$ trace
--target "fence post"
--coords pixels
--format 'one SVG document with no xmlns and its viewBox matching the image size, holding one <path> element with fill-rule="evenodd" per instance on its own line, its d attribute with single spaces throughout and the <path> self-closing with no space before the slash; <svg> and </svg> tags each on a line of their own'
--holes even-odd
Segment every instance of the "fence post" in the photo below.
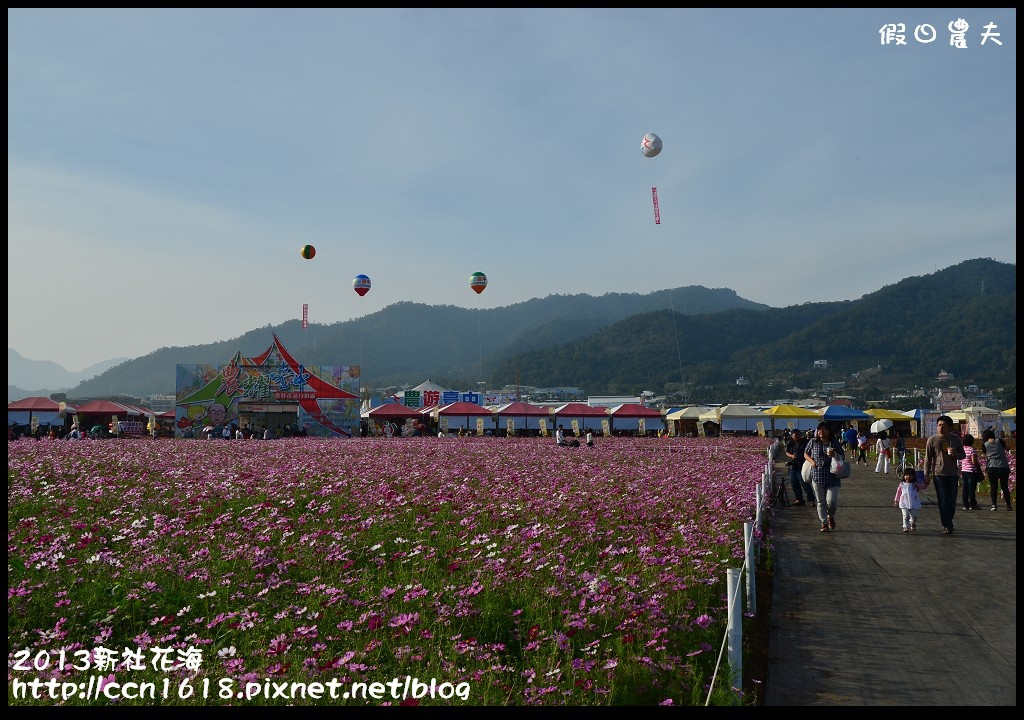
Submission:
<svg viewBox="0 0 1024 720">
<path fill-rule="evenodd" d="M 744 526 L 745 554 L 746 582 L 746 590 L 747 608 L 751 614 L 756 614 L 756 593 L 755 566 L 756 562 L 755 555 L 753 527 L 751 523 L 747 522 Z"/>
<path fill-rule="evenodd" d="M 742 689 L 742 614 L 739 609 L 738 594 L 738 586 L 741 581 L 741 574 L 740 569 L 727 569 L 728 619 L 727 631 L 728 645 L 728 658 L 732 675 L 729 686 L 734 689 Z"/>
</svg>

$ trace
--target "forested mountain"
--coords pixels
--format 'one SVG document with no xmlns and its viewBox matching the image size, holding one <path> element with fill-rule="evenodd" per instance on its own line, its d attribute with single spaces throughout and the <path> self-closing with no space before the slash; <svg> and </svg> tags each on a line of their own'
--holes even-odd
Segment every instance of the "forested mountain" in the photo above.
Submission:
<svg viewBox="0 0 1024 720">
<path fill-rule="evenodd" d="M 361 365 L 363 387 L 413 386 L 428 378 L 449 388 L 474 388 L 483 379 L 491 389 L 513 384 L 541 387 L 576 386 L 591 394 L 638 394 L 641 390 L 698 397 L 737 393 L 736 379 L 747 378 L 751 389 L 777 397 L 791 387 L 820 387 L 822 382 L 844 381 L 870 392 L 873 388 L 931 386 L 942 369 L 984 387 L 1016 386 L 1016 265 L 978 258 L 924 276 L 914 276 L 853 301 L 805 304 L 775 309 L 741 299 L 733 290 L 689 287 L 643 294 L 551 296 L 501 308 L 480 310 L 402 302 L 355 320 L 303 329 L 298 320 L 249 332 L 239 338 L 209 345 L 163 349 L 117 366 L 68 393 L 75 398 L 119 394 L 139 397 L 156 392 L 172 392 L 177 363 L 225 363 L 237 351 L 253 356 L 270 346 L 273 332 L 306 365 Z M 814 369 L 815 360 L 827 360 L 828 370 Z"/>
<path fill-rule="evenodd" d="M 769 307 L 741 298 L 732 290 L 690 286 L 643 295 L 611 293 L 598 297 L 587 295 L 555 295 L 494 309 L 471 309 L 400 302 L 358 319 L 326 325 L 314 323 L 304 330 L 298 320 L 254 330 L 234 339 L 206 345 L 165 348 L 124 363 L 68 392 L 71 397 L 135 396 L 174 392 L 176 364 L 225 364 L 238 350 L 249 357 L 268 349 L 275 332 L 289 350 L 306 365 L 360 365 L 362 387 L 415 385 L 428 378 L 451 387 L 477 387 L 478 381 L 489 378 L 496 362 L 514 352 L 539 350 L 582 337 L 625 318 L 656 309 L 673 307 L 687 313 L 711 313 L 734 308 L 765 310 Z"/>
<path fill-rule="evenodd" d="M 507 377 L 517 371 L 522 384 L 543 387 L 575 384 L 598 394 L 634 394 L 643 389 L 668 393 L 683 393 L 691 400 L 740 401 L 755 392 L 757 397 L 781 397 L 789 388 L 820 388 L 822 383 L 839 381 L 868 392 L 903 387 L 931 387 L 940 371 L 952 372 L 959 382 L 971 382 L 987 388 L 1016 386 L 1016 265 L 973 259 L 927 276 L 908 278 L 855 301 L 804 304 L 765 312 L 736 309 L 710 315 L 686 316 L 660 311 L 634 316 L 580 340 L 553 347 L 541 353 L 522 353 L 497 364 L 495 377 Z M 815 369 L 815 360 L 827 360 L 827 369 Z M 741 376 L 749 386 L 735 386 Z"/>
</svg>

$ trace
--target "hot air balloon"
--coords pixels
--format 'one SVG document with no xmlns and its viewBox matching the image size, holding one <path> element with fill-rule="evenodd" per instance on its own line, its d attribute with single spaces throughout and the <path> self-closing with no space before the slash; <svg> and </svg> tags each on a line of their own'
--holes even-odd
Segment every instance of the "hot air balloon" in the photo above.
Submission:
<svg viewBox="0 0 1024 720">
<path fill-rule="evenodd" d="M 363 296 L 370 290 L 371 286 L 370 278 L 364 274 L 358 274 L 353 281 L 353 289 L 358 295 Z"/>
<path fill-rule="evenodd" d="M 487 278 L 485 274 L 481 272 L 474 272 L 470 278 L 470 286 L 472 290 L 478 294 L 482 293 L 487 285 Z"/>
<path fill-rule="evenodd" d="M 310 245 L 304 245 L 301 249 L 300 253 L 303 258 L 308 260 L 313 258 L 316 254 L 316 250 L 314 246 Z"/>
<path fill-rule="evenodd" d="M 641 145 L 641 149 L 643 156 L 650 158 L 657 156 L 661 152 L 663 145 L 661 138 L 654 133 L 649 132 L 644 135 Z"/>
</svg>

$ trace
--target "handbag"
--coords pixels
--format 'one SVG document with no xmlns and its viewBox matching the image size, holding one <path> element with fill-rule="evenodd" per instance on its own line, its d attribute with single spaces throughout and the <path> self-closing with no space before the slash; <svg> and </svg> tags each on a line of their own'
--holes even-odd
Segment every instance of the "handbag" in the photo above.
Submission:
<svg viewBox="0 0 1024 720">
<path fill-rule="evenodd" d="M 845 479 L 850 477 L 851 470 L 849 464 L 845 462 L 840 456 L 833 456 L 830 468 L 832 474 L 839 479 Z"/>
<path fill-rule="evenodd" d="M 809 462 L 805 461 L 801 468 L 801 475 L 803 483 L 811 483 L 812 481 L 813 465 Z"/>
</svg>

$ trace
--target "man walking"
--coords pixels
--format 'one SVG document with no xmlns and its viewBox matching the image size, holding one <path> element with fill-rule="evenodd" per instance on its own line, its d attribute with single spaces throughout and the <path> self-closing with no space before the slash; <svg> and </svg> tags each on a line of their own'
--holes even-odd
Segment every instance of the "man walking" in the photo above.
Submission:
<svg viewBox="0 0 1024 720">
<path fill-rule="evenodd" d="M 927 438 L 925 450 L 925 474 L 934 477 L 934 484 L 939 512 L 944 534 L 952 534 L 954 530 L 953 519 L 956 507 L 959 473 L 959 461 L 966 457 L 961 438 L 951 432 L 953 425 L 952 419 L 944 414 L 937 419 L 937 433 Z"/>
<path fill-rule="evenodd" d="M 794 429 L 791 433 L 785 447 L 786 456 L 791 459 L 788 463 L 791 485 L 795 499 L 794 505 L 800 506 L 804 505 L 804 496 L 806 492 L 808 502 L 812 504 L 816 503 L 813 491 L 809 483 L 803 483 L 802 476 L 802 466 L 804 462 L 804 454 L 807 443 L 807 439 L 803 437 L 801 429 Z"/>
<path fill-rule="evenodd" d="M 844 443 L 844 449 L 846 450 L 849 457 L 854 457 L 857 445 L 857 438 L 858 432 L 852 423 L 844 433 L 843 437 Z"/>
</svg>

